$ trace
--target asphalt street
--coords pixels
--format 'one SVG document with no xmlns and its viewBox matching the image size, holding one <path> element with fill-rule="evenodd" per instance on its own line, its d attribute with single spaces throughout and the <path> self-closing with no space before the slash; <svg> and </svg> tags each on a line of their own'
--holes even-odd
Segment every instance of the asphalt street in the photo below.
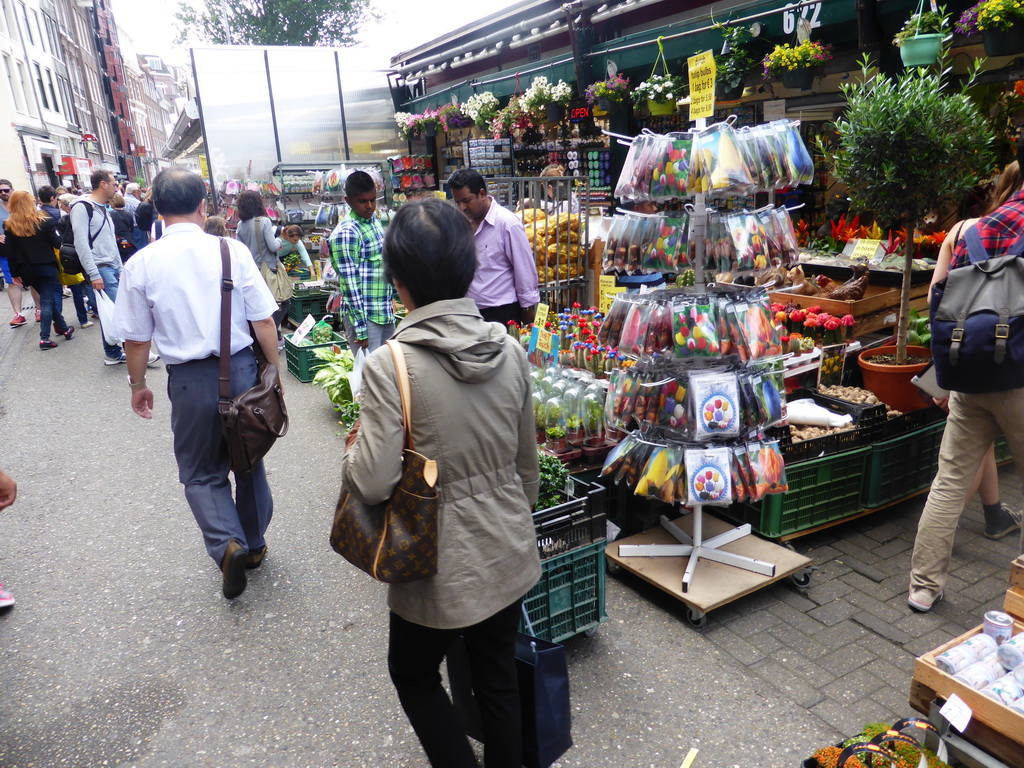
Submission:
<svg viewBox="0 0 1024 768">
<path fill-rule="evenodd" d="M 39 352 L 37 326 L 9 329 L 0 328 L 0 466 L 19 482 L 18 502 L 0 516 L 0 579 L 17 597 L 17 605 L 0 617 L 0 767 L 108 766 L 419 767 L 427 764 L 387 678 L 385 589 L 334 554 L 327 537 L 337 492 L 342 435 L 323 391 L 285 375 L 292 429 L 266 460 L 276 505 L 267 559 L 240 598 L 230 602 L 221 597 L 219 572 L 207 555 L 176 478 L 163 368 L 149 371 L 157 402 L 152 422 L 131 413 L 124 366 L 103 366 L 98 324 L 51 351 Z M 678 768 L 691 746 L 700 750 L 695 767 L 787 768 L 843 735 L 686 624 L 682 605 L 610 578 L 607 593 L 608 622 L 593 636 L 568 640 L 575 743 L 557 766 Z M 739 611 L 760 611 L 756 596 L 736 604 Z"/>
</svg>

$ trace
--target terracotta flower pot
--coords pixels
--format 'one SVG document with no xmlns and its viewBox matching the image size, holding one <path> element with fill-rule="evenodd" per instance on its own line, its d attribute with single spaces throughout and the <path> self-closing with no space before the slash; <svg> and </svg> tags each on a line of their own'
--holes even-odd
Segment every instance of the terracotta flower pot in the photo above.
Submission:
<svg viewBox="0 0 1024 768">
<path fill-rule="evenodd" d="M 926 408 L 929 404 L 921 398 L 918 388 L 910 382 L 913 377 L 928 367 L 931 357 L 930 349 L 923 347 L 907 346 L 908 355 L 928 358 L 929 362 L 902 366 L 881 364 L 871 362 L 871 358 L 883 355 L 896 355 L 896 345 L 873 348 L 862 351 L 858 356 L 858 362 L 861 368 L 865 387 L 875 393 L 879 399 L 894 409 L 905 412 Z"/>
</svg>

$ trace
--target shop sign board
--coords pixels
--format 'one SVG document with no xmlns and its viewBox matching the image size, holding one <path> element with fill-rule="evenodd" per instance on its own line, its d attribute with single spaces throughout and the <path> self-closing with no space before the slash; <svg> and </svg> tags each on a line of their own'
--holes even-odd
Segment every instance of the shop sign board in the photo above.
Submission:
<svg viewBox="0 0 1024 768">
<path fill-rule="evenodd" d="M 693 121 L 701 118 L 710 118 L 714 117 L 716 67 L 712 51 L 708 50 L 695 55 L 688 58 L 690 97 L 689 119 Z"/>
</svg>

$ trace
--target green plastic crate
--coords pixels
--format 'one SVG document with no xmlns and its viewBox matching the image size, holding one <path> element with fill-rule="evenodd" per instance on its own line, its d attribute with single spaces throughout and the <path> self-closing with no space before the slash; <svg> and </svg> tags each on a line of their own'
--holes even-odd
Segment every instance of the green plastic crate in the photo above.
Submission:
<svg viewBox="0 0 1024 768">
<path fill-rule="evenodd" d="M 288 318 L 297 326 L 310 314 L 317 320 L 321 319 L 326 313 L 329 294 L 316 290 L 294 293 L 289 307 Z"/>
<path fill-rule="evenodd" d="M 317 370 L 327 363 L 319 359 L 312 352 L 317 349 L 328 348 L 335 344 L 347 349 L 347 343 L 342 335 L 334 333 L 332 342 L 302 346 L 293 344 L 292 340 L 293 334 L 288 334 L 284 336 L 286 343 L 286 356 L 287 370 L 301 382 L 307 383 L 312 381 Z"/>
<path fill-rule="evenodd" d="M 542 578 L 524 598 L 524 605 L 532 626 L 534 636 L 553 642 L 560 642 L 567 638 L 594 629 L 607 619 L 606 606 L 605 538 L 591 544 L 542 561 Z M 529 632 L 524 620 L 519 628 L 524 632 Z"/>
<path fill-rule="evenodd" d="M 868 508 L 878 507 L 908 496 L 926 488 L 930 485 L 937 471 L 939 450 L 946 422 L 940 421 L 896 438 L 880 442 L 872 446 L 863 487 L 863 507 Z"/>
<path fill-rule="evenodd" d="M 846 517 L 860 509 L 863 475 L 871 447 L 867 446 L 855 450 L 785 466 L 789 491 L 783 494 L 769 495 L 757 504 L 739 503 L 723 508 L 713 510 L 739 523 L 749 523 L 754 531 L 767 538 L 777 538 L 802 531 Z"/>
</svg>

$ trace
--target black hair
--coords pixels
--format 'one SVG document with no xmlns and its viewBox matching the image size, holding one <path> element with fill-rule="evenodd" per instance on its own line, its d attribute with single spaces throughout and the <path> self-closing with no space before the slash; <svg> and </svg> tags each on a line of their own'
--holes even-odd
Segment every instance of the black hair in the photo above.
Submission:
<svg viewBox="0 0 1024 768">
<path fill-rule="evenodd" d="M 251 190 L 245 190 L 240 193 L 236 201 L 239 220 L 244 222 L 257 217 L 266 215 L 266 210 L 261 196 L 258 192 Z"/>
<path fill-rule="evenodd" d="M 367 172 L 357 170 L 350 173 L 345 180 L 345 194 L 349 197 L 353 197 L 366 194 L 372 192 L 376 195 L 376 184 L 371 176 Z"/>
<path fill-rule="evenodd" d="M 476 268 L 476 251 L 473 231 L 468 220 L 453 203 L 435 198 L 430 198 L 403 204 L 386 229 L 383 251 L 383 261 L 388 281 L 398 280 L 405 286 L 416 305 L 421 306 L 443 300 L 464 298 L 474 277 Z"/>
<path fill-rule="evenodd" d="M 482 176 L 475 170 L 466 168 L 455 171 L 448 180 L 448 186 L 453 191 L 459 189 L 468 188 L 471 194 L 478 195 L 487 191 L 486 183 Z"/>
<path fill-rule="evenodd" d="M 41 203 L 46 204 L 51 203 L 56 196 L 56 190 L 51 186 L 45 185 L 38 188 L 37 195 Z M 0 180 L 1 184 L 4 180 Z"/>
<path fill-rule="evenodd" d="M 108 170 L 102 169 L 95 169 L 90 176 L 90 184 L 92 189 L 94 190 L 98 189 L 101 183 L 105 181 L 114 181 L 114 174 Z"/>
<path fill-rule="evenodd" d="M 161 171 L 153 181 L 152 188 L 153 204 L 159 214 L 166 216 L 185 216 L 195 213 L 206 197 L 205 184 L 199 175 L 189 170 L 173 168 Z"/>
</svg>

